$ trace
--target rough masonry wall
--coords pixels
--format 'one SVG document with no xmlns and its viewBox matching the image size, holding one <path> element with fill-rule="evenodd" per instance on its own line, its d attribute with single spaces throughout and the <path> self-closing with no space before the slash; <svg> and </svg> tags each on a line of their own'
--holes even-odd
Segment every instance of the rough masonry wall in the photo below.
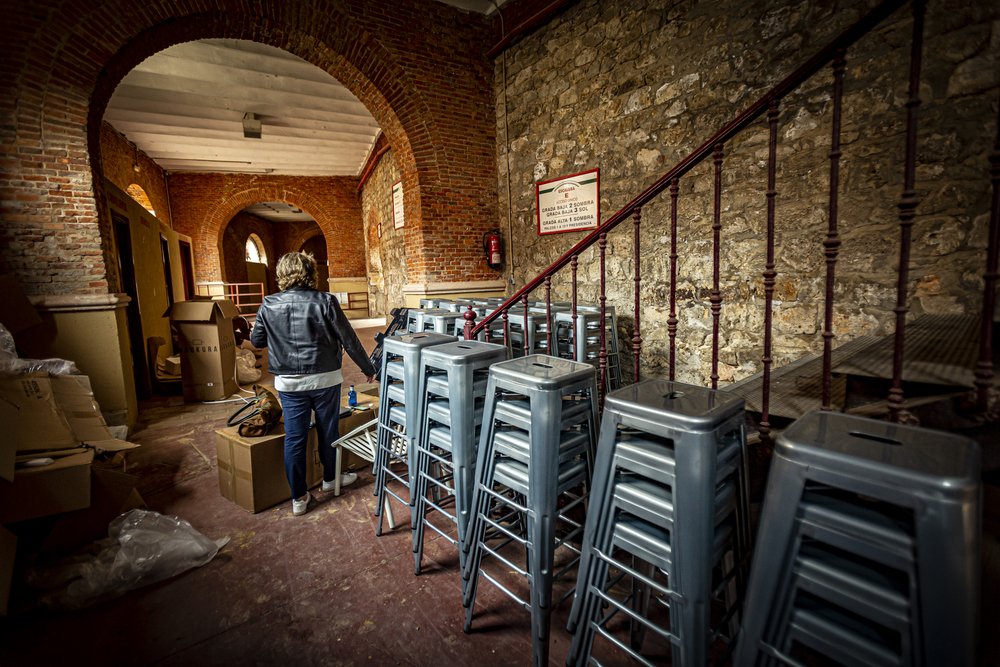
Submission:
<svg viewBox="0 0 1000 667">
<path fill-rule="evenodd" d="M 536 236 L 535 182 L 600 167 L 602 220 L 611 216 L 870 8 L 871 2 L 808 0 L 800 3 L 729 0 L 583 0 L 509 49 L 505 57 L 509 116 L 504 117 L 502 57 L 495 60 L 500 220 L 505 218 L 507 163 L 505 123 L 509 128 L 513 240 L 516 282 L 522 286 L 582 238 L 583 233 Z M 987 157 L 996 135 L 1000 42 L 1000 4 L 931 0 L 926 25 L 919 122 L 917 188 L 921 201 L 917 210 L 909 290 L 912 313 L 979 313 L 989 194 Z M 848 51 L 844 102 L 839 223 L 842 246 L 835 278 L 835 346 L 861 334 L 888 334 L 894 330 L 895 282 L 899 248 L 898 202 L 901 195 L 911 16 L 905 8 Z M 832 77 L 828 67 L 784 102 L 779 119 L 774 357 L 778 365 L 822 348 L 825 263 L 822 244 L 827 228 Z M 721 227 L 721 379 L 724 384 L 762 369 L 768 125 L 763 117 L 724 149 Z M 705 384 L 711 373 L 712 159 L 680 181 L 678 242 L 679 380 Z M 641 301 L 644 374 L 667 374 L 669 295 L 669 196 L 666 192 L 641 211 Z M 634 282 L 632 225 L 629 221 L 608 235 L 608 304 L 617 305 L 622 339 L 630 369 Z M 580 256 L 580 299 L 596 303 L 600 278 L 596 244 Z M 569 299 L 569 268 L 554 280 L 555 298 Z"/>
<path fill-rule="evenodd" d="M 407 230 L 409 246 L 428 250 L 408 265 L 410 282 L 488 279 L 496 275 L 484 263 L 478 240 L 496 217 L 495 143 L 490 62 L 483 56 L 490 30 L 486 18 L 440 3 L 417 0 L 257 0 L 193 0 L 181 3 L 153 3 L 137 0 L 79 0 L 70 11 L 54 0 L 27 0 L 5 5 L 5 38 L 0 47 L 0 210 L 4 230 L 0 250 L 0 271 L 13 271 L 29 294 L 63 293 L 90 294 L 121 290 L 115 266 L 117 254 L 103 202 L 99 156 L 101 120 L 113 90 L 127 73 L 149 55 L 178 43 L 205 38 L 250 39 L 285 49 L 323 68 L 351 90 L 371 111 L 393 145 L 406 186 L 405 203 L 413 224 Z M 208 277 L 219 277 L 218 238 L 199 244 Z M 82 274 L 56 276 L 69 262 L 90 264 Z M 363 263 L 357 252 L 358 264 L 343 273 L 353 276 Z M 194 229 L 188 216 L 185 231 Z"/>
<path fill-rule="evenodd" d="M 107 123 L 101 123 L 100 135 L 102 167 L 105 177 L 125 192 L 134 183 L 143 189 L 159 220 L 171 224 L 169 200 L 164 171 L 142 151 L 137 151 L 135 145 L 116 131 Z M 138 173 L 133 168 L 137 162 L 140 168 Z"/>
<path fill-rule="evenodd" d="M 205 173 L 172 173 L 168 178 L 175 230 L 192 237 L 196 271 L 199 280 L 228 280 L 219 264 L 219 235 L 236 213 L 253 204 L 266 201 L 275 201 L 293 204 L 313 217 L 326 237 L 331 277 L 355 277 L 365 275 L 360 207 L 356 191 L 358 179 L 353 177 L 307 177 Z M 275 246 L 271 251 L 282 255 L 282 249 Z"/>
<path fill-rule="evenodd" d="M 387 315 L 392 308 L 404 306 L 403 287 L 407 281 L 407 261 L 406 227 L 394 230 L 393 218 L 392 185 L 400 180 L 401 176 L 393 151 L 389 150 L 382 155 L 362 188 L 361 196 L 362 218 L 364 222 L 365 253 L 369 283 L 369 302 L 372 315 Z"/>
</svg>

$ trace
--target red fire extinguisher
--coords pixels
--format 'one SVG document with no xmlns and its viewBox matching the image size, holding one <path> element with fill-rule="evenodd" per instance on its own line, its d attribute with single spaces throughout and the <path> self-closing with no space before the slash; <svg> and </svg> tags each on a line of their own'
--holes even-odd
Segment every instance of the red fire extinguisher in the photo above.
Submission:
<svg viewBox="0 0 1000 667">
<path fill-rule="evenodd" d="M 501 253 L 500 236 L 498 230 L 493 230 L 484 236 L 484 249 L 486 253 L 488 265 L 494 269 L 501 269 Z"/>
</svg>

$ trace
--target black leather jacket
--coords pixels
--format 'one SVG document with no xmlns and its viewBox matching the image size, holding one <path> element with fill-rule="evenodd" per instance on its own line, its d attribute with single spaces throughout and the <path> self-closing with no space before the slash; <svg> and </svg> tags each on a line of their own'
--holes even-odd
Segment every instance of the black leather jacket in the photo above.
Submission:
<svg viewBox="0 0 1000 667">
<path fill-rule="evenodd" d="M 277 294 L 266 296 L 257 314 L 256 323 L 249 338 L 255 348 L 268 348 L 268 370 L 275 375 L 293 375 L 321 373 L 340 370 L 342 362 L 342 345 L 366 376 L 375 375 L 376 371 L 334 295 L 305 287 L 294 287 Z"/>
</svg>

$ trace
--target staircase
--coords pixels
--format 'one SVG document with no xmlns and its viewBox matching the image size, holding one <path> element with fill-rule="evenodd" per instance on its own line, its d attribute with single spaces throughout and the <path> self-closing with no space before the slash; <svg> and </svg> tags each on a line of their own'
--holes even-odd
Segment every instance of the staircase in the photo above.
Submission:
<svg viewBox="0 0 1000 667">
<path fill-rule="evenodd" d="M 916 181 L 917 170 L 921 69 L 924 46 L 925 1 L 885 0 L 799 67 L 564 254 L 476 324 L 470 305 L 464 335 L 468 339 L 499 330 L 498 319 L 506 326 L 511 313 L 528 317 L 529 299 L 543 301 L 540 295 L 531 296 L 543 287 L 546 309 L 553 303 L 553 290 L 570 297 L 573 316 L 577 315 L 580 256 L 596 247 L 600 275 L 598 301 L 603 319 L 608 298 L 609 233 L 631 222 L 634 276 L 634 292 L 631 335 L 631 378 L 638 382 L 642 369 L 644 327 L 640 297 L 643 264 L 640 249 L 644 210 L 669 197 L 670 204 L 669 299 L 667 377 L 676 380 L 678 335 L 685 337 L 678 314 L 678 209 L 685 180 L 707 172 L 712 178 L 712 210 L 703 214 L 711 221 L 711 239 L 711 284 L 699 287 L 709 292 L 711 319 L 711 388 L 720 386 L 720 319 L 728 303 L 720 286 L 724 232 L 722 226 L 724 161 L 753 143 L 747 135 L 760 132 L 762 119 L 767 128 L 766 186 L 766 259 L 759 273 L 764 287 L 763 322 L 761 360 L 763 370 L 759 379 L 760 441 L 770 443 L 775 435 L 771 417 L 772 372 L 776 370 L 772 350 L 776 280 L 775 251 L 780 112 L 792 96 L 808 85 L 814 94 L 818 78 L 828 67 L 833 80 L 828 92 L 832 107 L 828 162 L 812 165 L 812 171 L 829 174 L 825 235 L 817 235 L 814 242 L 823 248 L 826 267 L 823 295 L 822 353 L 817 357 L 817 398 L 822 410 L 834 409 L 835 288 L 841 240 L 838 223 L 844 82 L 850 48 L 867 33 L 884 28 L 889 21 L 907 21 L 906 11 L 912 18 L 905 117 L 901 190 L 896 204 L 898 224 L 893 242 L 898 260 L 894 333 L 891 348 L 884 353 L 892 358 L 885 406 L 892 421 L 905 421 L 904 364 L 907 347 L 909 276 L 913 226 L 921 201 Z M 970 361 L 974 393 L 967 402 L 966 413 L 984 415 L 995 401 L 993 345 L 1000 224 L 1000 138 L 998 134 L 988 169 L 983 165 L 983 191 L 992 188 L 987 250 L 984 254 L 982 314 L 974 324 L 978 334 L 974 363 Z M 603 336 L 599 356 L 600 386 L 605 388 L 609 367 L 609 352 Z M 746 281 L 756 280 L 755 276 L 741 276 Z M 626 314 L 619 304 L 619 318 Z"/>
</svg>

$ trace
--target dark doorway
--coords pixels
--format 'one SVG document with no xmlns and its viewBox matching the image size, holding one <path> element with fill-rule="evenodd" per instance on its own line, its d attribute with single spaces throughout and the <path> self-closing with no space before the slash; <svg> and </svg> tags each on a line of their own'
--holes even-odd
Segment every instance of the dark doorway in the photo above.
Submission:
<svg viewBox="0 0 1000 667">
<path fill-rule="evenodd" d="M 181 264 L 184 287 L 184 296 L 185 300 L 189 300 L 193 298 L 195 293 L 195 288 L 192 253 L 190 243 L 183 241 L 179 241 Z"/>
<path fill-rule="evenodd" d="M 111 212 L 114 222 L 116 243 L 118 247 L 118 262 L 124 291 L 131 299 L 126 308 L 126 314 L 137 397 L 142 400 L 151 397 L 151 385 L 145 362 L 146 358 L 133 259 L 129 222 L 127 218 L 117 213 Z"/>
<path fill-rule="evenodd" d="M 168 306 L 172 306 L 174 301 L 172 275 L 169 250 L 169 241 L 162 235 L 160 236 L 161 244 L 161 251 L 166 287 L 166 293 L 168 302 Z"/>
</svg>

